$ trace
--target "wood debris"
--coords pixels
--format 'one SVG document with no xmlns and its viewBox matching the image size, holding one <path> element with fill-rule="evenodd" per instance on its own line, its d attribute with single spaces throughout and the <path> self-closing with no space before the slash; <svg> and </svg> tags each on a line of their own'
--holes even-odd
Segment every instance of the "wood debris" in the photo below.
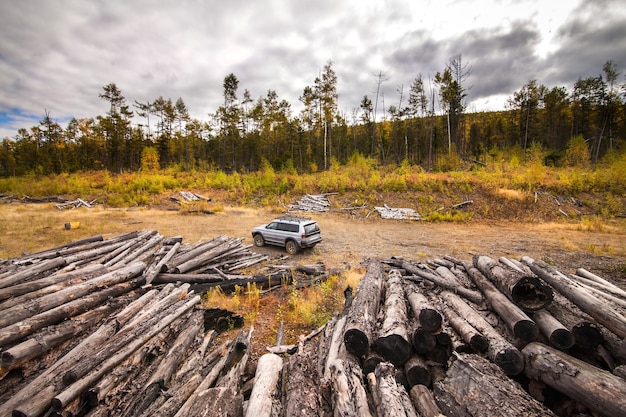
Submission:
<svg viewBox="0 0 626 417">
<path fill-rule="evenodd" d="M 336 194 L 334 193 L 327 193 L 323 194 L 314 194 L 316 195 L 307 194 L 304 196 L 294 204 L 289 205 L 288 211 L 292 212 L 296 211 L 307 212 L 326 212 L 330 210 L 331 203 L 330 202 L 328 196 Z"/>
<path fill-rule="evenodd" d="M 67 209 L 73 209 L 82 207 L 91 209 L 95 205 L 97 200 L 93 200 L 90 202 L 88 202 L 80 198 L 78 198 L 72 201 L 68 201 L 61 203 L 55 204 L 55 207 L 60 210 Z"/>
<path fill-rule="evenodd" d="M 375 211 L 384 219 L 407 220 L 421 220 L 422 216 L 413 209 L 409 208 L 392 208 L 386 205 L 379 207 L 375 207 Z"/>
<path fill-rule="evenodd" d="M 211 201 L 211 199 L 207 197 L 203 196 L 199 194 L 187 191 L 179 191 L 180 198 L 175 196 L 170 196 L 170 200 L 174 201 L 179 204 L 186 202 L 205 201 Z"/>
</svg>

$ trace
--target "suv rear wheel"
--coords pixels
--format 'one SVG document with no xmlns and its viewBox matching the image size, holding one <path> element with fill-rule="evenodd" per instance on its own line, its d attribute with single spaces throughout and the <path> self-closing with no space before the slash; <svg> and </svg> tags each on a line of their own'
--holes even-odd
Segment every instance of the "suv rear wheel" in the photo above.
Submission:
<svg viewBox="0 0 626 417">
<path fill-rule="evenodd" d="M 265 242 L 263 236 L 259 233 L 254 236 L 254 243 L 257 247 L 261 247 L 265 245 Z"/>
<path fill-rule="evenodd" d="M 298 251 L 299 250 L 298 245 L 292 240 L 286 241 L 285 248 L 288 254 L 293 255 L 295 255 Z"/>
</svg>

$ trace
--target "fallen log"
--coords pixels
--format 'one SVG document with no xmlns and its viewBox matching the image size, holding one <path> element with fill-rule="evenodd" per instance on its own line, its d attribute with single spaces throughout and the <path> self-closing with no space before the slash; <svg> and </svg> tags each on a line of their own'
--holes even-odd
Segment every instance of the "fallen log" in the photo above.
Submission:
<svg viewBox="0 0 626 417">
<path fill-rule="evenodd" d="M 29 360 L 41 355 L 50 349 L 79 334 L 97 323 L 120 307 L 120 302 L 113 299 L 105 304 L 95 308 L 73 318 L 67 320 L 55 326 L 47 327 L 24 342 L 2 351 L 0 361 L 2 368 L 9 370 L 14 369 Z"/>
<path fill-rule="evenodd" d="M 439 330 L 442 324 L 442 315 L 432 306 L 428 300 L 422 293 L 418 291 L 414 285 L 408 285 L 404 287 L 408 295 L 407 299 L 414 317 L 419 321 L 419 325 L 425 332 L 433 332 Z"/>
<path fill-rule="evenodd" d="M 444 414 L 451 416 L 473 416 L 478 417 L 493 414 L 501 416 L 555 416 L 552 412 L 533 398 L 516 383 L 504 375 L 501 369 L 480 356 L 473 354 L 460 354 L 454 353 L 455 359 L 449 368 L 444 379 L 434 384 L 434 392 L 437 403 Z"/>
<path fill-rule="evenodd" d="M 76 285 L 102 275 L 109 272 L 103 265 L 91 264 L 83 268 L 68 272 L 59 274 L 54 274 L 48 277 L 32 282 L 28 282 L 1 289 L 0 290 L 0 300 L 4 300 L 0 305 L 0 310 L 6 310 L 18 304 L 24 304 L 32 300 L 61 290 L 73 285 Z"/>
<path fill-rule="evenodd" d="M 517 375 L 523 371 L 524 363 L 523 357 L 520 351 L 516 348 L 494 329 L 478 312 L 468 305 L 458 296 L 450 292 L 444 292 L 442 295 L 443 299 L 462 317 L 473 327 L 480 331 L 486 337 L 489 342 L 487 350 L 487 355 L 491 361 L 497 365 L 508 375 Z"/>
<path fill-rule="evenodd" d="M 430 371 L 428 367 L 423 359 L 417 355 L 412 355 L 408 361 L 404 365 L 405 374 L 409 385 L 411 387 L 418 385 L 430 386 L 431 382 L 431 376 Z"/>
<path fill-rule="evenodd" d="M 187 301 L 167 316 L 141 333 L 129 343 L 115 353 L 99 365 L 96 370 L 90 373 L 81 379 L 73 383 L 52 399 L 52 408 L 58 411 L 62 410 L 67 404 L 77 398 L 106 373 L 116 366 L 133 353 L 137 349 L 157 334 L 200 302 L 200 296 L 194 296 Z"/>
<path fill-rule="evenodd" d="M 181 246 L 181 242 L 176 242 L 169 250 L 165 256 L 156 264 L 148 269 L 144 274 L 146 281 L 146 285 L 150 285 L 159 272 L 162 272 L 162 270 L 165 266 L 172 258 L 177 252 Z"/>
<path fill-rule="evenodd" d="M 487 256 L 481 255 L 475 255 L 473 258 L 473 265 L 484 275 L 505 295 L 516 305 L 523 310 L 527 312 L 536 311 L 545 308 L 552 302 L 553 294 L 552 289 L 534 276 L 522 273 L 515 269 L 509 268 Z"/>
<path fill-rule="evenodd" d="M 209 250 L 215 247 L 228 240 L 228 236 L 224 235 L 220 235 L 207 242 L 197 245 L 193 249 L 179 254 L 173 257 L 161 270 L 161 272 L 167 272 L 174 271 L 177 266 L 184 263 Z"/>
<path fill-rule="evenodd" d="M 523 348 L 522 352 L 526 360 L 525 373 L 528 377 L 542 382 L 586 406 L 591 411 L 607 417 L 622 416 L 626 407 L 626 381 L 614 375 L 564 353 L 539 343 L 531 343 Z"/>
<path fill-rule="evenodd" d="M 365 275 L 361 279 L 356 294 L 351 307 L 346 316 L 346 329 L 344 333 L 344 342 L 347 350 L 354 355 L 358 357 L 363 356 L 369 352 L 370 347 L 380 301 L 383 276 L 382 264 L 377 261 L 370 261 L 367 267 Z"/>
<path fill-rule="evenodd" d="M 458 333 L 462 340 L 472 348 L 475 352 L 483 352 L 487 350 L 489 345 L 488 339 L 484 336 L 470 324 L 453 309 L 446 305 L 443 309 L 444 314 L 451 327 Z"/>
<path fill-rule="evenodd" d="M 437 344 L 436 335 L 429 331 L 425 331 L 422 327 L 416 327 L 411 336 L 411 340 L 413 347 L 417 353 L 424 354 L 431 352 L 435 349 Z"/>
<path fill-rule="evenodd" d="M 377 406 L 377 413 L 379 416 L 412 417 L 418 417 L 413 406 L 408 394 L 403 386 L 396 383 L 395 374 L 395 369 L 391 363 L 383 362 L 378 365 L 374 373 L 376 381 L 376 387 L 370 387 L 371 391 L 376 390 L 376 395 L 379 399 Z"/>
<path fill-rule="evenodd" d="M 18 272 L 9 275 L 1 279 L 0 280 L 0 288 L 5 288 L 21 282 L 33 281 L 45 274 L 45 275 L 49 275 L 50 271 L 63 267 L 68 263 L 64 258 L 55 258 L 46 260 L 22 269 Z"/>
<path fill-rule="evenodd" d="M 47 326 L 59 323 L 68 318 L 83 313 L 96 306 L 102 303 L 109 298 L 119 296 L 132 290 L 140 286 L 143 280 L 142 278 L 135 278 L 128 281 L 119 283 L 103 290 L 94 292 L 73 301 L 67 302 L 44 312 L 27 318 L 23 320 L 0 329 L 0 346 L 7 346 L 12 343 L 19 341 L 31 334 Z"/>
<path fill-rule="evenodd" d="M 574 344 L 576 340 L 572 332 L 568 329 L 546 310 L 540 310 L 533 313 L 533 319 L 541 332 L 550 342 L 554 346 L 559 349 L 564 350 L 571 348 Z"/>
<path fill-rule="evenodd" d="M 367 398 L 367 394 L 362 382 L 363 376 L 360 368 L 356 362 L 351 360 L 335 359 L 330 364 L 330 378 L 332 386 L 332 398 L 334 415 L 349 417 L 372 417 Z"/>
<path fill-rule="evenodd" d="M 626 318 L 612 309 L 607 307 L 606 303 L 600 303 L 597 298 L 592 295 L 586 290 L 561 273 L 555 268 L 542 261 L 537 261 L 527 257 L 523 257 L 522 261 L 530 267 L 533 272 L 542 278 L 563 295 L 576 305 L 584 312 L 588 314 L 601 324 L 621 338 L 626 340 Z"/>
<path fill-rule="evenodd" d="M 577 275 L 586 279 L 594 281 L 600 286 L 607 289 L 607 290 L 612 292 L 616 295 L 623 296 L 621 297 L 626 297 L 626 291 L 603 278 L 586 270 L 583 268 L 579 268 L 575 271 Z"/>
<path fill-rule="evenodd" d="M 482 292 L 489 305 L 503 320 L 511 331 L 513 335 L 526 342 L 534 341 L 538 337 L 539 331 L 532 319 L 513 303 L 501 292 L 476 268 L 468 267 L 467 271 L 470 276 L 476 285 Z"/>
<path fill-rule="evenodd" d="M 14 306 L 9 309 L 3 311 L 3 315 L 0 318 L 0 328 L 6 327 L 19 321 L 30 317 L 34 314 L 39 314 L 51 309 L 62 305 L 83 296 L 111 285 L 126 281 L 135 276 L 139 275 L 145 267 L 145 263 L 136 263 L 124 268 L 113 271 L 76 285 L 61 290 L 30 301 L 26 303 Z"/>
<path fill-rule="evenodd" d="M 404 269 L 408 272 L 418 277 L 417 279 L 422 278 L 434 283 L 444 289 L 446 289 L 458 294 L 470 301 L 479 304 L 483 301 L 483 297 L 481 293 L 467 288 L 462 285 L 457 281 L 452 281 L 442 277 L 431 270 L 420 268 L 410 262 L 404 261 L 400 261 L 398 266 Z M 411 277 L 407 277 L 407 279 L 416 280 L 416 278 Z"/>
<path fill-rule="evenodd" d="M 259 358 L 256 370 L 254 386 L 251 393 L 245 415 L 251 417 L 269 417 L 279 415 L 281 410 L 278 382 L 283 365 L 283 361 L 281 357 L 274 354 L 268 353 Z"/>
<path fill-rule="evenodd" d="M 241 239 L 232 239 L 221 243 L 210 249 L 198 254 L 185 262 L 179 264 L 171 271 L 174 273 L 184 273 L 198 268 L 208 263 L 212 260 L 223 254 L 232 250 L 233 249 L 241 246 Z"/>
<path fill-rule="evenodd" d="M 419 415 L 423 417 L 447 417 L 442 414 L 431 390 L 423 385 L 414 385 L 410 390 L 409 395 L 414 406 Z"/>
<path fill-rule="evenodd" d="M 385 285 L 385 300 L 383 308 L 384 314 L 384 318 L 378 333 L 378 337 L 375 342 L 376 344 L 376 349 L 384 358 L 395 366 L 399 366 L 405 363 L 411 357 L 411 346 L 408 340 L 408 333 L 406 327 L 408 321 L 405 295 L 400 274 L 398 270 L 391 270 Z"/>
<path fill-rule="evenodd" d="M 157 290 L 151 290 L 131 303 L 115 316 L 82 341 L 69 352 L 22 388 L 6 402 L 0 405 L 0 415 L 15 415 L 24 417 L 41 415 L 50 405 L 52 399 L 56 393 L 56 380 L 75 364 L 80 362 L 113 335 L 119 326 L 124 324 L 157 296 Z"/>
</svg>

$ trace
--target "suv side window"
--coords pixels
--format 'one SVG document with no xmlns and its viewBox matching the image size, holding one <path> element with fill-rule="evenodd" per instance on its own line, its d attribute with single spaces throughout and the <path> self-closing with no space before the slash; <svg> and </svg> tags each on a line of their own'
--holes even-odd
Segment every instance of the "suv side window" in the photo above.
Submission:
<svg viewBox="0 0 626 417">
<path fill-rule="evenodd" d="M 268 224 L 267 223 L 266 229 L 275 230 L 281 230 L 277 228 L 279 224 L 278 222 L 272 222 Z"/>
<path fill-rule="evenodd" d="M 305 234 L 308 235 L 313 234 L 319 232 L 319 228 L 316 222 L 305 226 Z"/>
<path fill-rule="evenodd" d="M 299 230 L 299 226 L 297 224 L 285 223 L 278 223 L 278 227 L 277 229 L 281 231 L 292 232 L 296 232 L 296 234 Z"/>
</svg>

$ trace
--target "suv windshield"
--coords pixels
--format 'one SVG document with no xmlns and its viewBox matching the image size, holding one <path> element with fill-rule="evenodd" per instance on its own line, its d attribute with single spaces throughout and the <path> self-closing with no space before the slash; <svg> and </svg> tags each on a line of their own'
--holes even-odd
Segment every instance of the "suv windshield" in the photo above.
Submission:
<svg viewBox="0 0 626 417">
<path fill-rule="evenodd" d="M 317 233 L 319 232 L 319 228 L 317 224 L 318 223 L 313 223 L 304 226 L 305 232 L 306 236 Z"/>
</svg>

